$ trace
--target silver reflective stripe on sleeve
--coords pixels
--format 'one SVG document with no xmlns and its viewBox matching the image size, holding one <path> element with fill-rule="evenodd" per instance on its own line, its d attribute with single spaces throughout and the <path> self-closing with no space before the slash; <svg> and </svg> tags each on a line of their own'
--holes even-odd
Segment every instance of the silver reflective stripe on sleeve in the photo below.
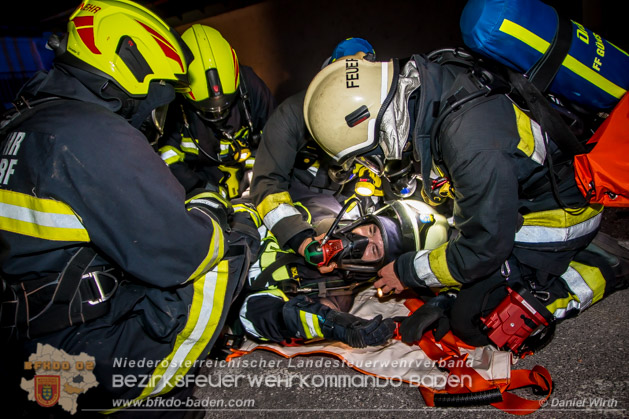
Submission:
<svg viewBox="0 0 629 419">
<path fill-rule="evenodd" d="M 429 260 L 430 250 L 421 250 L 415 255 L 414 262 L 414 266 L 417 276 L 425 283 L 427 287 L 443 287 L 443 285 L 437 278 L 431 269 Z"/>
<path fill-rule="evenodd" d="M 319 167 L 317 166 L 311 165 L 307 170 L 312 176 L 316 177 L 317 174 L 319 170 Z"/>
<path fill-rule="evenodd" d="M 184 137 L 181 142 L 180 145 L 182 149 L 183 150 L 189 152 L 198 152 L 198 148 L 196 144 L 192 138 Z"/>
<path fill-rule="evenodd" d="M 50 227 L 66 229 L 71 229 L 84 230 L 84 227 L 76 215 L 72 214 L 52 213 L 39 211 L 27 208 L 6 204 L 0 202 L 0 212 L 2 216 L 16 221 L 20 221 L 42 227 Z"/>
<path fill-rule="evenodd" d="M 249 285 L 252 285 L 256 278 L 261 274 L 262 270 L 259 259 L 258 261 L 257 259 L 250 267 L 249 269 L 248 280 Z"/>
<path fill-rule="evenodd" d="M 174 158 L 179 159 L 179 155 L 173 150 L 169 150 L 165 151 L 161 154 L 162 160 L 166 161 L 174 157 Z"/>
<path fill-rule="evenodd" d="M 308 326 L 307 334 L 309 334 L 308 338 L 321 337 L 319 332 L 315 326 L 315 322 L 314 317 L 316 314 L 305 312 L 300 312 L 303 313 L 306 322 L 307 328 Z"/>
<path fill-rule="evenodd" d="M 276 223 L 280 221 L 285 218 L 292 216 L 301 214 L 296 208 L 289 204 L 285 204 L 283 203 L 267 213 L 263 220 L 266 227 L 271 231 L 276 224 Z"/>
<path fill-rule="evenodd" d="M 545 144 L 544 135 L 539 124 L 531 119 L 531 130 L 533 135 L 534 141 L 534 149 L 533 153 L 530 157 L 531 159 L 541 165 L 543 165 L 546 157 L 546 148 Z"/>
<path fill-rule="evenodd" d="M 551 227 L 528 225 L 522 226 L 515 236 L 515 241 L 523 243 L 542 243 L 563 242 L 578 238 L 593 232 L 599 227 L 602 217 L 602 213 L 593 217 L 576 225 L 568 227 Z"/>
</svg>

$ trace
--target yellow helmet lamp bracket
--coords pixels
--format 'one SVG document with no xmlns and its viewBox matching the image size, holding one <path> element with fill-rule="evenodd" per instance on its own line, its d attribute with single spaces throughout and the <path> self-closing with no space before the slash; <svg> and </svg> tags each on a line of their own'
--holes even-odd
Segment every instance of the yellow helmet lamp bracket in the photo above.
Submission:
<svg viewBox="0 0 629 419">
<path fill-rule="evenodd" d="M 382 178 L 369 169 L 370 168 L 357 163 L 353 172 L 356 182 L 354 188 L 357 195 L 365 197 L 374 196 L 383 196 L 382 185 Z"/>
</svg>

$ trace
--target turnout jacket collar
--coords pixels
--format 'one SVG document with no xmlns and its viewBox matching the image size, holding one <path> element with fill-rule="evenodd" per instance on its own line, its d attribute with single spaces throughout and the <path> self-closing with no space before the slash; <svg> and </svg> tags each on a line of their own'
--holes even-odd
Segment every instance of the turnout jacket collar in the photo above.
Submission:
<svg viewBox="0 0 629 419">
<path fill-rule="evenodd" d="M 77 100 L 96 104 L 114 112 L 120 111 L 122 104 L 121 99 L 113 97 L 106 99 L 97 95 L 78 79 L 63 68 L 54 64 L 52 68 L 49 72 L 41 71 L 35 74 L 23 87 L 17 96 L 41 97 L 50 96 L 56 96 L 64 98 Z M 90 75 L 92 79 L 97 76 Z M 102 79 L 104 85 L 106 80 Z M 76 71 L 83 71 L 78 69 Z M 82 72 L 86 74 L 90 73 Z"/>
</svg>

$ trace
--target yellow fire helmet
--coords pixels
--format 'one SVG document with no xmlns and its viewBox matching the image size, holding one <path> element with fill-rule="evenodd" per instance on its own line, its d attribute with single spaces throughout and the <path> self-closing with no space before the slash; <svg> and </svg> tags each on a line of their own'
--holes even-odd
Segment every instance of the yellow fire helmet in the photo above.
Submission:
<svg viewBox="0 0 629 419">
<path fill-rule="evenodd" d="M 189 74 L 191 90 L 185 95 L 198 110 L 202 111 L 207 120 L 218 121 L 227 117 L 232 106 L 238 98 L 240 80 L 239 65 L 236 53 L 219 31 L 206 25 L 194 24 L 183 33 L 182 37 L 196 58 L 190 63 Z"/>
<path fill-rule="evenodd" d="M 190 51 L 182 41 L 180 36 L 159 17 L 141 5 L 125 0 L 85 0 L 73 13 L 68 24 L 67 44 L 64 52 L 57 58 L 61 61 L 110 79 L 131 97 L 140 98 L 146 96 L 152 81 L 165 81 L 174 84 L 178 91 L 184 91 L 188 89 L 187 68 L 192 58 Z"/>
<path fill-rule="evenodd" d="M 307 90 L 304 102 L 304 115 L 307 128 L 317 143 L 338 163 L 342 163 L 349 158 L 366 153 L 378 146 L 378 129 L 382 116 L 394 92 L 395 74 L 394 61 L 375 62 L 353 57 L 348 57 L 338 60 L 325 67 L 314 77 Z"/>
</svg>

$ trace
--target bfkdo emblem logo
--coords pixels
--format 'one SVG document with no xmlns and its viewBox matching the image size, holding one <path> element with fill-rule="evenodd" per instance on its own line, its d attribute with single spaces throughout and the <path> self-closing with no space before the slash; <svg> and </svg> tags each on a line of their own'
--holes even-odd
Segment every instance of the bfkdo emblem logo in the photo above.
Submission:
<svg viewBox="0 0 629 419">
<path fill-rule="evenodd" d="M 37 375 L 34 377 L 35 381 L 35 399 L 38 404 L 43 407 L 50 407 L 55 405 L 59 401 L 60 393 L 60 376 L 56 375 Z"/>
<path fill-rule="evenodd" d="M 78 411 L 78 396 L 99 385 L 93 372 L 95 368 L 95 358 L 83 352 L 77 355 L 71 355 L 48 344 L 37 343 L 37 351 L 29 356 L 28 361 L 24 361 L 24 370 L 34 374 L 33 379 L 22 378 L 20 387 L 28 393 L 28 400 L 37 403 L 43 407 L 50 407 L 57 406 L 73 415 Z"/>
</svg>

